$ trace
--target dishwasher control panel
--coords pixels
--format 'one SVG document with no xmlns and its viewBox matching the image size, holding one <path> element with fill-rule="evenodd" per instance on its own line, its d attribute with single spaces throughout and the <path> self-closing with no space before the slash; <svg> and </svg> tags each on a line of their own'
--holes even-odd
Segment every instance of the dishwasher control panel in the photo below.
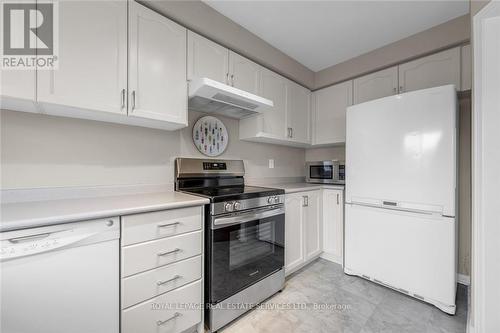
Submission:
<svg viewBox="0 0 500 333">
<path fill-rule="evenodd" d="M 76 242 L 88 237 L 89 233 L 75 235 L 73 230 L 68 230 L 52 234 L 42 234 L 24 237 L 14 238 L 2 241 L 0 247 L 0 260 L 11 259 L 24 256 L 36 254 L 43 252 L 57 249 Z"/>
<path fill-rule="evenodd" d="M 119 238 L 120 228 L 117 218 L 104 219 L 58 225 L 50 227 L 44 227 L 6 232 L 1 234 L 0 245 L 0 261 L 3 261 L 60 249 L 72 246 L 81 246 L 86 244 L 90 241 L 103 241 L 115 238 Z"/>
</svg>

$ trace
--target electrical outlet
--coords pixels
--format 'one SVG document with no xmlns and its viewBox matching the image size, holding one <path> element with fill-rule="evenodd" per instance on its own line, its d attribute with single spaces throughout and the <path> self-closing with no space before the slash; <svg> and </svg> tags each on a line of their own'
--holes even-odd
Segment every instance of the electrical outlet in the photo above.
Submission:
<svg viewBox="0 0 500 333">
<path fill-rule="evenodd" d="M 273 159 L 269 159 L 269 168 L 272 169 L 275 167 L 275 160 Z"/>
</svg>

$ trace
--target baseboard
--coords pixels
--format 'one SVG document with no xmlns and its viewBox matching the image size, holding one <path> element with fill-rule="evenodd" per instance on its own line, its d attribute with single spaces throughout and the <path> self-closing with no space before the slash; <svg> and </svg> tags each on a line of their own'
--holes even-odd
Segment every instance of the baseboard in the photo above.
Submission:
<svg viewBox="0 0 500 333">
<path fill-rule="evenodd" d="M 457 281 L 458 283 L 463 285 L 470 286 L 470 276 L 466 275 L 465 275 L 458 273 L 457 276 Z"/>
<path fill-rule="evenodd" d="M 306 260 L 299 265 L 298 265 L 291 269 L 286 269 L 285 267 L 285 276 L 288 276 L 300 270 L 314 261 L 319 258 L 320 258 L 320 255 L 318 254 Z"/>
<path fill-rule="evenodd" d="M 342 257 L 333 254 L 328 252 L 322 252 L 320 256 L 320 257 L 324 259 L 338 264 L 341 265 L 343 264 L 343 260 Z"/>
</svg>

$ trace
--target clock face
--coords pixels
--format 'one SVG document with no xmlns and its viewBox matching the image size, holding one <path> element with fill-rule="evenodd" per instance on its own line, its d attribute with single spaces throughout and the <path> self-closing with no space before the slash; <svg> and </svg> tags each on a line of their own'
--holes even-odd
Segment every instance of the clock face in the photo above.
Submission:
<svg viewBox="0 0 500 333">
<path fill-rule="evenodd" d="M 193 143 L 202 154 L 213 157 L 221 155 L 227 147 L 228 143 L 228 133 L 224 124 L 217 118 L 210 116 L 206 116 L 198 119 L 193 128 Z"/>
</svg>

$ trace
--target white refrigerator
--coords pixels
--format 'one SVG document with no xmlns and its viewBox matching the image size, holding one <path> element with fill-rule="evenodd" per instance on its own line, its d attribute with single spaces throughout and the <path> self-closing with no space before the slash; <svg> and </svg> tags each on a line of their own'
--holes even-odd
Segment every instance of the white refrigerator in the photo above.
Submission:
<svg viewBox="0 0 500 333">
<path fill-rule="evenodd" d="M 448 85 L 388 97 L 352 106 L 347 109 L 346 155 L 345 253 L 344 272 L 371 280 L 432 304 L 448 314 L 455 314 L 457 251 L 456 191 L 457 186 L 457 99 L 454 85 Z"/>
</svg>

